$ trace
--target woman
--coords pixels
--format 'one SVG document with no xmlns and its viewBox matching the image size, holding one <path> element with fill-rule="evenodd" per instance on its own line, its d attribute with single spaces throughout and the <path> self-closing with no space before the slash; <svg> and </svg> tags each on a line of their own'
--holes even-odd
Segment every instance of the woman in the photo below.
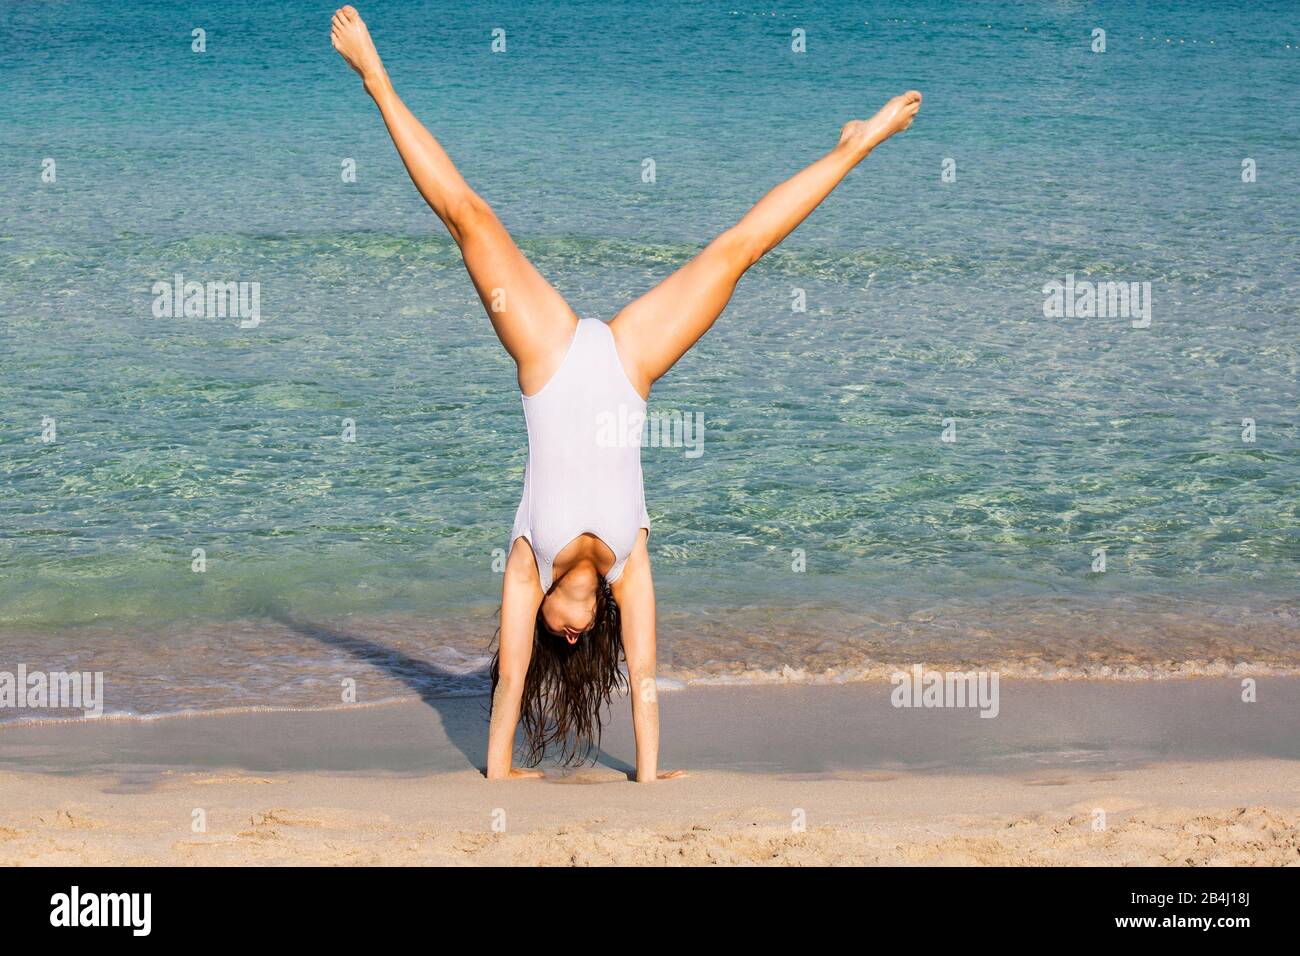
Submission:
<svg viewBox="0 0 1300 956">
<path fill-rule="evenodd" d="M 639 434 L 611 433 L 610 422 L 642 422 L 650 389 L 715 322 L 743 274 L 790 233 L 873 148 L 910 125 L 920 106 L 921 94 L 911 91 L 889 101 L 870 121 L 849 121 L 832 151 L 763 197 L 740 221 L 657 287 L 619 312 L 610 323 L 581 319 L 523 256 L 491 209 L 467 184 L 444 151 L 395 94 L 365 25 L 355 9 L 347 5 L 333 15 L 331 43 L 364 81 L 418 190 L 454 238 L 499 339 L 516 363 L 530 441 L 524 493 L 516 516 L 504 578 L 499 648 L 494 662 L 487 774 L 492 779 L 542 775 L 512 767 L 515 731 L 523 719 L 532 766 L 552 747 L 567 761 L 587 755 L 599 739 L 602 707 L 624 683 L 618 659 L 625 658 L 636 741 L 636 781 L 646 782 L 681 775 L 657 772 L 658 717 L 655 689 L 655 604 L 647 546 L 649 523 L 643 498 Z"/>
</svg>

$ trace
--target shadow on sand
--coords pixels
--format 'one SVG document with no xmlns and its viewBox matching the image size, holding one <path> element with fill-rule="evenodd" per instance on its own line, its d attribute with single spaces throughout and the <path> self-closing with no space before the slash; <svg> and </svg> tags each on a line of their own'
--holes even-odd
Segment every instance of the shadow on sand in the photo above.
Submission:
<svg viewBox="0 0 1300 956">
<path fill-rule="evenodd" d="M 295 617 L 282 610 L 268 612 L 268 617 L 298 634 L 344 651 L 361 663 L 378 668 L 411 688 L 425 704 L 437 712 L 448 739 L 461 753 L 469 764 L 485 774 L 489 707 L 484 689 L 488 676 L 486 670 L 470 674 L 455 673 L 354 633 L 349 633 L 337 627 Z M 632 777 L 635 773 L 635 766 L 596 747 L 595 762 Z M 470 696 L 481 698 L 481 708 L 464 708 L 463 701 Z M 541 768 L 552 772 L 556 765 L 544 761 Z M 459 691 L 453 696 L 445 692 L 449 686 Z M 516 754 L 520 744 L 516 737 Z"/>
</svg>

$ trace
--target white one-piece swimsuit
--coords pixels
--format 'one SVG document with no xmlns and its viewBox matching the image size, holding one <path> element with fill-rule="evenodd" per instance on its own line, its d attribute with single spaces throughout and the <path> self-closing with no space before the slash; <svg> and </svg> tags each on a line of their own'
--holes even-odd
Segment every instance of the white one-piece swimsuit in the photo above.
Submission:
<svg viewBox="0 0 1300 956">
<path fill-rule="evenodd" d="M 548 592 L 553 582 L 553 564 L 559 552 L 585 532 L 597 536 L 613 553 L 616 561 L 604 576 L 611 583 L 618 579 L 642 529 L 651 527 L 645 504 L 640 452 L 646 404 L 625 374 L 610 327 L 600 319 L 580 319 L 566 355 L 557 371 L 538 393 L 521 396 L 527 427 L 529 447 L 523 494 L 513 526 L 511 543 L 523 536 L 534 552 L 543 590 Z"/>
</svg>

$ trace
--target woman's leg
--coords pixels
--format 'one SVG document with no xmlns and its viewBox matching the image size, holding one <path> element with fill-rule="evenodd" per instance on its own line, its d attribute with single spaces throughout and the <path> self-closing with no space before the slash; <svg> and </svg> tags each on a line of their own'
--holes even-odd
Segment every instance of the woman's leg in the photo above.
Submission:
<svg viewBox="0 0 1300 956">
<path fill-rule="evenodd" d="M 356 10 L 348 5 L 334 13 L 330 42 L 363 79 L 367 91 L 378 106 L 395 145 L 415 186 L 458 244 L 467 269 L 501 342 L 517 363 L 521 388 L 528 394 L 539 389 L 558 365 L 571 339 L 577 319 L 569 305 L 522 254 L 488 204 L 471 189 L 435 138 L 423 127 L 395 93 L 365 25 Z"/>
<path fill-rule="evenodd" d="M 844 127 L 839 144 L 822 158 L 770 191 L 733 227 L 722 234 L 683 267 L 619 313 L 611 325 L 626 365 L 642 395 L 707 331 L 726 306 L 741 275 L 769 251 L 777 245 L 819 205 L 848 172 L 884 140 L 908 127 L 920 107 L 921 95 L 913 90 L 891 100 L 869 121 L 852 121 Z"/>
</svg>

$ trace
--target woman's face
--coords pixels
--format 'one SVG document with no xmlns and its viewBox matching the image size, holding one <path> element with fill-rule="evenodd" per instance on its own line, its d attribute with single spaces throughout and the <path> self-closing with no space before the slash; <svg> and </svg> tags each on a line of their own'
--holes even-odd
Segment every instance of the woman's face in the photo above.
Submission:
<svg viewBox="0 0 1300 956">
<path fill-rule="evenodd" d="M 587 568 L 575 568 L 556 581 L 551 590 L 543 599 L 541 611 L 544 624 L 551 633 L 565 638 L 571 645 L 576 643 L 581 635 L 592 627 L 595 621 L 597 576 L 594 570 Z"/>
</svg>

